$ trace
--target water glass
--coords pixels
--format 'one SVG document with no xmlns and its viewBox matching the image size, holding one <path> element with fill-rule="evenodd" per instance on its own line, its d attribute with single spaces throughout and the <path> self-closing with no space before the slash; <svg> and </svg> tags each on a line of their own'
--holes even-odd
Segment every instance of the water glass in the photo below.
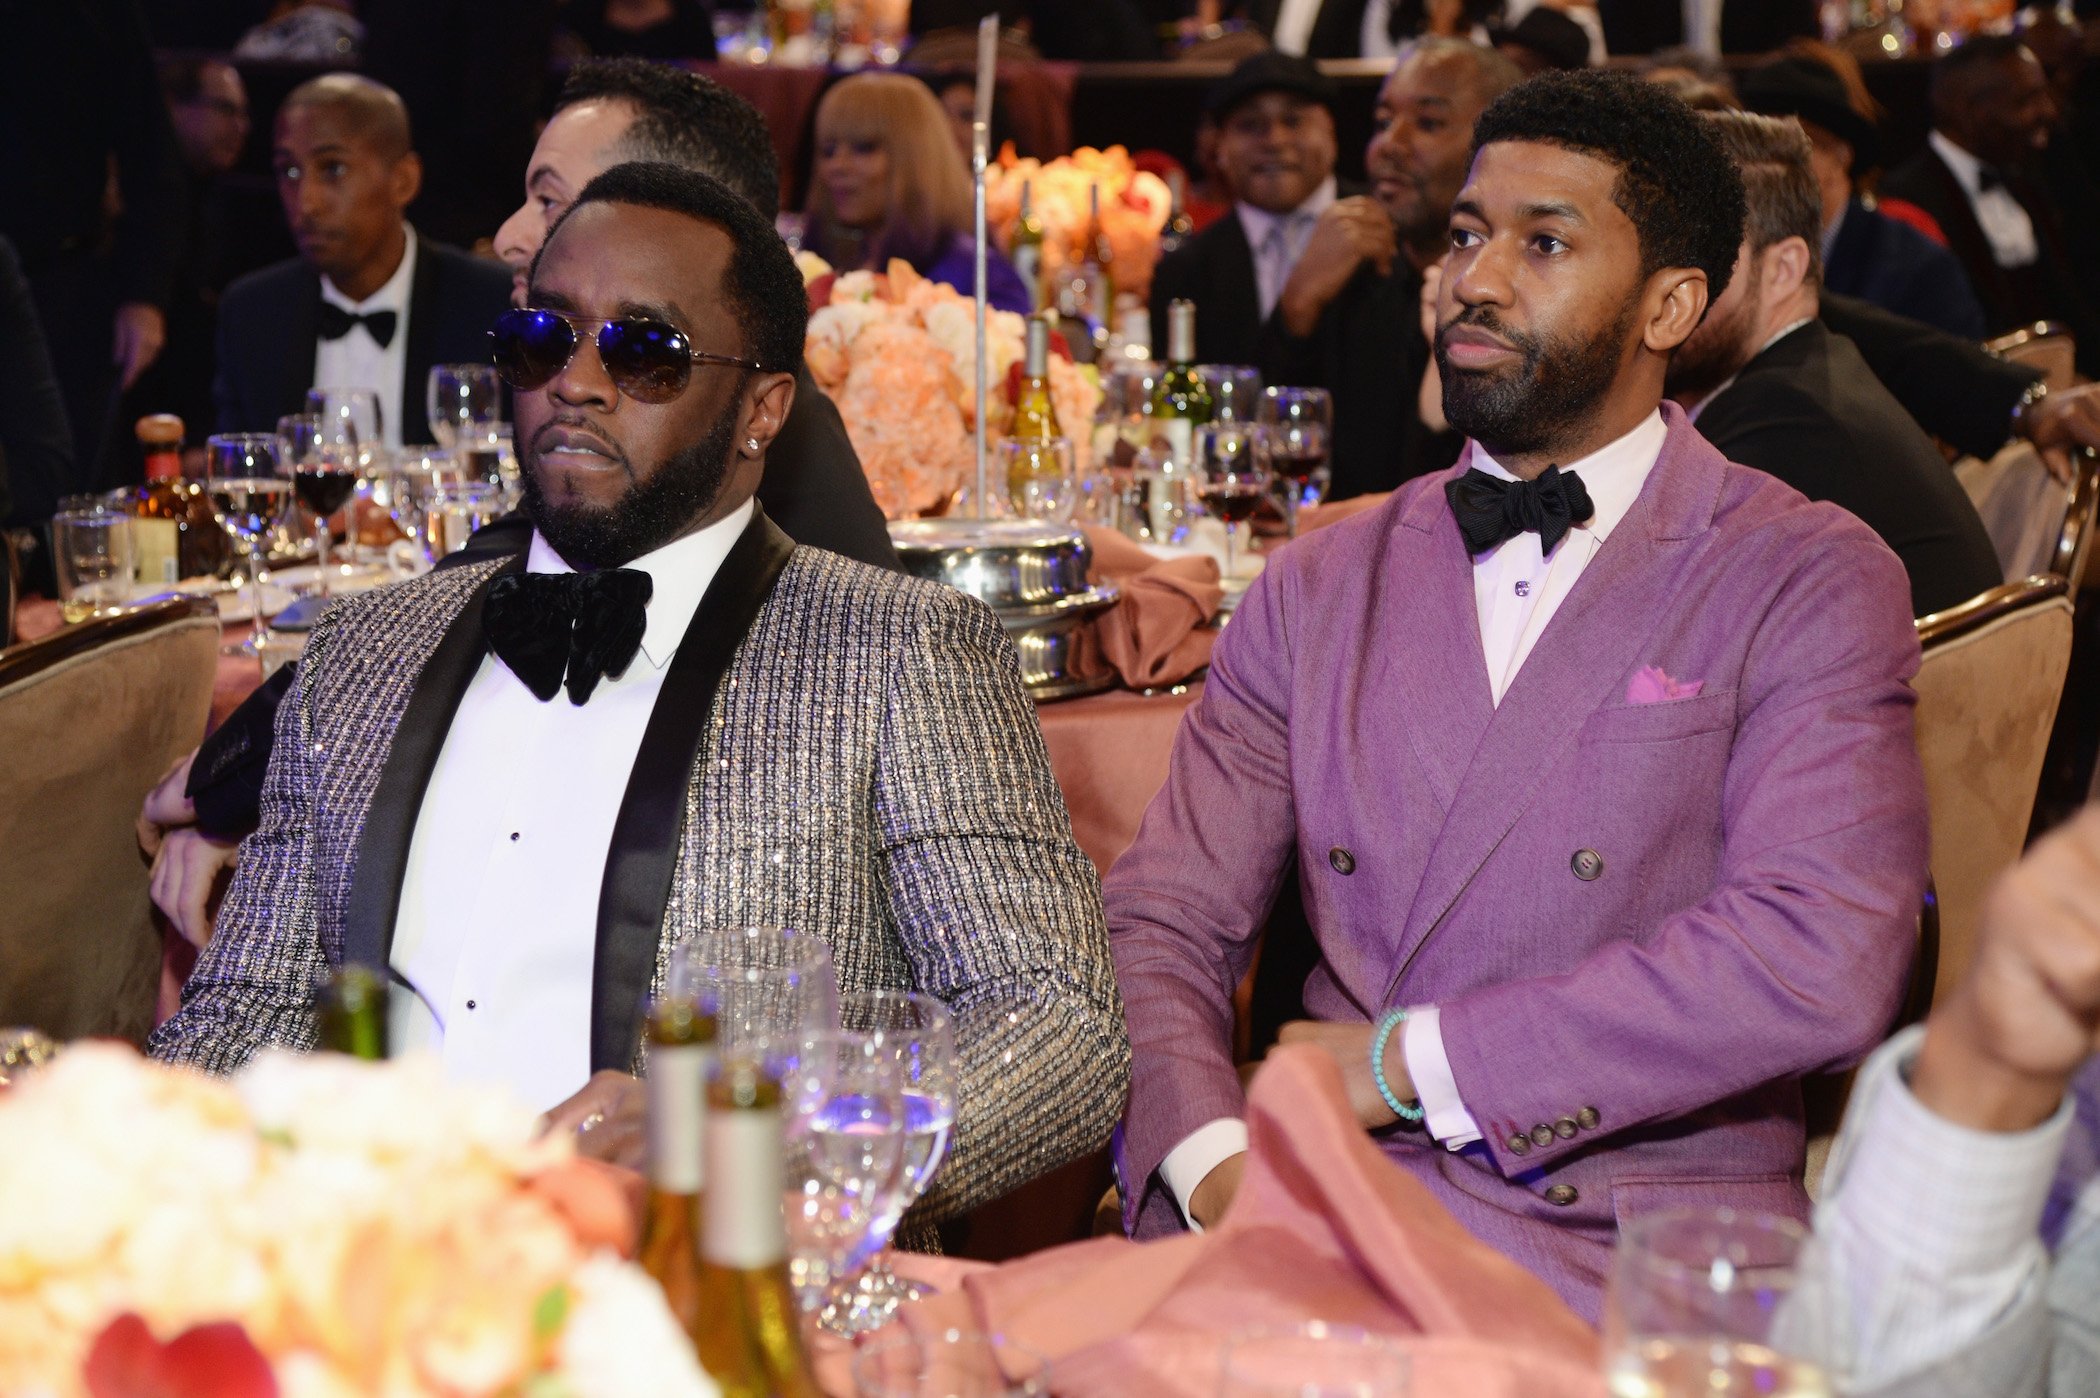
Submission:
<svg viewBox="0 0 2100 1398">
<path fill-rule="evenodd" d="M 431 545 L 428 534 L 431 507 L 440 491 L 474 480 L 470 472 L 461 466 L 451 453 L 441 450 L 411 450 L 396 456 L 389 471 L 375 478 L 374 502 L 383 506 L 402 534 L 414 541 L 418 550 L 433 561 L 444 554 Z"/>
<path fill-rule="evenodd" d="M 424 513 L 424 543 L 428 558 L 433 563 L 463 548 L 473 533 L 503 513 L 505 504 L 500 484 L 482 480 L 461 480 L 437 483 L 430 490 Z"/>
<path fill-rule="evenodd" d="M 427 418 L 436 443 L 449 451 L 459 451 L 463 444 L 483 443 L 503 434 L 502 404 L 499 381 L 493 367 L 487 364 L 444 364 L 431 367 L 426 386 Z"/>
<path fill-rule="evenodd" d="M 1226 1341 L 1221 1356 L 1220 1398 L 1406 1398 L 1410 1370 L 1405 1352 L 1392 1340 L 1356 1327 L 1315 1321 L 1299 1326 L 1257 1328 L 1239 1332 Z"/>
<path fill-rule="evenodd" d="M 251 634 L 243 641 L 225 646 L 225 653 L 262 658 L 268 646 L 261 578 L 261 561 L 270 538 L 280 528 L 293 489 L 280 472 L 278 439 L 274 434 L 238 433 L 213 435 L 206 440 L 205 486 L 216 518 L 247 563 L 251 608 Z"/>
<path fill-rule="evenodd" d="M 856 1273 L 888 1243 L 902 1212 L 905 1130 L 899 1063 L 868 1035 L 819 1030 L 802 1036 L 797 1057 L 781 1074 L 784 1108 L 785 1219 L 790 1247 L 790 1273 L 801 1308 L 810 1313 L 823 1305 L 837 1282 Z"/>
<path fill-rule="evenodd" d="M 1294 539 L 1298 533 L 1298 503 L 1313 475 L 1327 464 L 1331 442 L 1332 398 L 1326 389 L 1272 386 L 1264 391 L 1256 420 L 1265 429 L 1258 441 L 1272 476 L 1284 484 L 1286 492 L 1286 518 L 1289 535 Z"/>
<path fill-rule="evenodd" d="M 1838 1387 L 1818 1359 L 1838 1354 L 1835 1331 L 1843 1311 L 1820 1288 L 1821 1270 L 1807 1229 L 1790 1217 L 1724 1208 L 1691 1207 L 1665 1210 L 1636 1219 L 1623 1229 L 1613 1264 L 1603 1324 L 1607 1384 L 1614 1398 L 1828 1398 Z"/>
<path fill-rule="evenodd" d="M 1032 1398 L 1050 1395 L 1047 1359 L 1041 1353 L 997 1335 L 951 1328 L 937 1333 L 920 1335 L 904 1331 L 859 1349 L 851 1369 L 856 1392 L 864 1398 Z"/>
<path fill-rule="evenodd" d="M 1037 441 L 1010 440 L 999 443 L 994 466 L 1006 481 L 1008 501 L 1015 516 L 1058 523 L 1070 523 L 1080 500 L 1072 444 L 1068 438 L 1058 437 Z"/>
<path fill-rule="evenodd" d="M 839 996 L 827 944 L 814 935 L 790 929 L 739 927 L 701 930 L 686 936 L 673 950 L 667 972 L 666 993 L 673 998 L 690 999 L 717 1018 L 717 1051 L 724 1057 L 748 1057 L 761 1061 L 777 1079 L 793 1063 L 804 1035 L 839 1028 Z"/>
<path fill-rule="evenodd" d="M 1196 371 L 1212 397 L 1212 420 L 1224 422 L 1253 422 L 1259 410 L 1262 386 L 1258 369 L 1242 365 L 1198 365 Z"/>
<path fill-rule="evenodd" d="M 61 510 L 51 520 L 55 565 L 63 619 L 70 624 L 84 621 L 98 612 L 117 608 L 126 601 L 134 566 L 130 519 L 126 514 L 97 503 L 81 509 Z"/>
</svg>

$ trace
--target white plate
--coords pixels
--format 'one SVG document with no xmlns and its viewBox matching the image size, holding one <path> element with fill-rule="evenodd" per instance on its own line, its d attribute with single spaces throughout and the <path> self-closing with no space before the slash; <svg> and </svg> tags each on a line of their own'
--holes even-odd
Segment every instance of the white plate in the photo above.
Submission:
<svg viewBox="0 0 2100 1398">
<path fill-rule="evenodd" d="M 236 591 L 219 594 L 215 599 L 222 623 L 228 624 L 252 620 L 253 612 L 253 592 L 245 586 Z M 266 618 L 289 605 L 295 597 L 291 589 L 266 582 L 262 587 L 263 607 Z"/>
</svg>

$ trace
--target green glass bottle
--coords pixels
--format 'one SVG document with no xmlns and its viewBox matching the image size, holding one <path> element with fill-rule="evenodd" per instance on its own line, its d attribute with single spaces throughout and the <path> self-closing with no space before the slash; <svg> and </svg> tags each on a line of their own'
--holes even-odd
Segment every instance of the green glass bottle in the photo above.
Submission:
<svg viewBox="0 0 2100 1398">
<path fill-rule="evenodd" d="M 1026 289 L 1031 312 L 1040 310 L 1043 304 L 1041 280 L 1045 230 L 1032 205 L 1032 180 L 1023 180 L 1019 212 L 1010 243 L 1010 258 Z"/>
<path fill-rule="evenodd" d="M 353 964 L 340 967 L 323 978 L 315 988 L 313 1003 L 319 1049 L 367 1060 L 385 1060 L 389 1054 L 389 986 L 385 977 L 369 967 Z"/>
</svg>

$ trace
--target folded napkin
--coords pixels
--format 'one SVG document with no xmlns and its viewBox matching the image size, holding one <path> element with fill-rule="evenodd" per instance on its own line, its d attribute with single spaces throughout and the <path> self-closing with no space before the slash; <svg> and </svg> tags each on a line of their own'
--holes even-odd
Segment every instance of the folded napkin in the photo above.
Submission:
<svg viewBox="0 0 2100 1398">
<path fill-rule="evenodd" d="M 957 1275 L 960 1284 L 903 1309 L 899 1321 L 925 1334 L 953 1326 L 992 1331 L 1050 1358 L 1053 1389 L 1061 1398 L 1145 1394 L 1192 1398 L 1216 1393 L 1222 1345 L 1237 1330 L 1321 1319 L 1393 1336 L 1411 1356 L 1416 1394 L 1494 1398 L 1603 1398 L 1596 1336 L 1544 1283 L 1473 1237 L 1414 1178 L 1387 1161 L 1353 1117 L 1334 1063 L 1316 1048 L 1284 1046 L 1273 1051 L 1251 1086 L 1247 1114 L 1251 1152 L 1242 1187 L 1224 1223 L 1216 1229 L 1140 1245 L 1120 1238 L 1095 1239 Z M 847 1394 L 843 1353 L 825 1355 L 826 1386 Z"/>
<path fill-rule="evenodd" d="M 1084 630 L 1073 668 L 1077 676 L 1094 677 L 1111 672 L 1125 685 L 1136 690 L 1182 682 L 1208 663 L 1216 632 L 1209 629 L 1223 595 L 1218 564 L 1207 556 L 1160 560 L 1117 531 L 1095 525 L 1083 528 L 1092 551 L 1090 582 L 1114 582 L 1123 594 L 1115 605 L 1092 619 Z"/>
</svg>

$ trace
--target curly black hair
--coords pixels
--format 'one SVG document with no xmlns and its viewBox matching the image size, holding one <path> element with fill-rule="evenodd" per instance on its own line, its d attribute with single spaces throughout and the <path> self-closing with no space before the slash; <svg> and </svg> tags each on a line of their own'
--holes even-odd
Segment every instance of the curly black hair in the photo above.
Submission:
<svg viewBox="0 0 2100 1398">
<path fill-rule="evenodd" d="M 668 162 L 715 176 L 770 218 L 780 209 L 780 184 L 777 158 L 766 119 L 749 101 L 722 85 L 681 67 L 630 57 L 582 60 L 571 69 L 555 102 L 556 111 L 590 100 L 623 101 L 637 111 L 636 119 L 619 142 L 615 152 L 625 160 Z"/>
<path fill-rule="evenodd" d="M 1492 142 L 1541 142 L 1595 157 L 1620 168 L 1612 200 L 1636 225 L 1644 276 L 1664 267 L 1691 267 L 1706 272 L 1709 305 L 1719 298 L 1730 280 L 1744 229 L 1745 197 L 1739 172 L 1697 113 L 1667 89 L 1628 74 L 1591 70 L 1542 74 L 1504 93 L 1482 113 L 1474 129 L 1473 154 Z"/>
<path fill-rule="evenodd" d="M 628 162 L 611 167 L 590 181 L 548 235 L 533 263 L 533 273 L 567 221 L 585 206 L 599 202 L 627 204 L 670 211 L 723 228 L 735 246 L 724 276 L 724 288 L 745 343 L 745 352 L 768 372 L 799 372 L 809 311 L 803 280 L 787 247 L 770 221 L 727 184 L 701 171 L 667 162 Z"/>
</svg>

